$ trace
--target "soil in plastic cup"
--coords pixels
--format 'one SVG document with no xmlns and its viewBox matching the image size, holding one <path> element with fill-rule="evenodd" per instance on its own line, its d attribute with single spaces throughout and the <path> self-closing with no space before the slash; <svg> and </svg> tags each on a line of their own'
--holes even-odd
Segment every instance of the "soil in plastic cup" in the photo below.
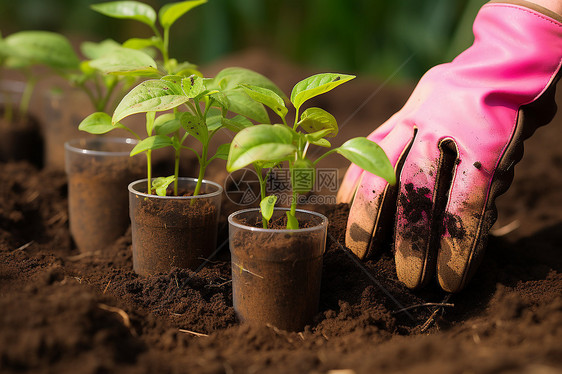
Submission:
<svg viewBox="0 0 562 374">
<path fill-rule="evenodd" d="M 194 270 L 213 254 L 216 249 L 218 224 L 221 205 L 221 197 L 223 189 L 219 184 L 204 180 L 200 192 L 197 196 L 191 196 L 198 180 L 194 178 L 184 178 L 180 177 L 178 183 L 178 196 L 160 196 L 153 194 L 147 194 L 148 184 L 146 179 L 135 181 L 129 185 L 129 201 L 133 243 L 133 268 L 136 273 L 143 276 L 148 276 L 160 273 L 167 273 L 174 267 L 190 269 Z"/>
<path fill-rule="evenodd" d="M 301 331 L 306 325 L 311 323 L 318 310 L 323 256 L 325 249 L 328 219 L 319 213 L 301 210 L 295 212 L 301 228 L 297 230 L 286 230 L 282 222 L 287 210 L 282 208 L 276 209 L 270 223 L 281 222 L 278 229 L 262 229 L 261 213 L 257 208 L 235 212 L 228 217 L 229 227 L 229 239 L 232 267 L 233 301 L 235 311 L 240 322 L 263 325 L 270 324 L 278 328 L 291 331 Z"/>
<path fill-rule="evenodd" d="M 106 250 L 113 242 L 125 233 L 129 225 L 127 188 L 128 184 L 144 175 L 146 162 L 142 155 L 130 157 L 129 153 L 137 143 L 137 140 L 126 138 L 98 137 L 71 140 L 65 143 L 65 160 L 68 183 L 69 218 L 70 231 L 76 245 L 81 252 L 97 252 Z"/>
</svg>

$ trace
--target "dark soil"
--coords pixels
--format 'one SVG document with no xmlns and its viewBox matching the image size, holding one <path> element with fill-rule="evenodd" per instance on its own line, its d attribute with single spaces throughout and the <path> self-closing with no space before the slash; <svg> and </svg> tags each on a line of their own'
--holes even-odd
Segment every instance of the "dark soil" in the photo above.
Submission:
<svg viewBox="0 0 562 374">
<path fill-rule="evenodd" d="M 347 212 L 345 205 L 322 208 L 330 220 L 327 247 L 324 257 L 319 312 L 301 333 L 238 324 L 232 306 L 230 257 L 226 246 L 198 272 L 177 269 L 148 278 L 138 277 L 132 270 L 130 230 L 99 256 L 81 255 L 71 242 L 68 226 L 67 183 L 63 172 L 37 169 L 26 162 L 0 162 L 0 373 L 323 373 L 339 369 L 350 369 L 344 373 L 497 372 L 554 373 L 562 371 L 562 181 L 561 114 L 551 124 L 541 129 L 526 143 L 525 157 L 517 167 L 512 189 L 498 200 L 498 218 L 484 260 L 471 284 L 461 293 L 449 296 L 433 286 L 412 293 L 397 282 L 391 253 L 383 251 L 367 262 L 359 262 L 342 246 Z M 367 133 L 400 107 L 410 90 L 388 86 L 357 114 L 351 115 L 362 101 L 379 87 L 375 82 L 357 81 L 340 92 L 341 101 L 326 95 L 324 106 L 348 124 L 343 131 L 347 137 Z M 224 64 L 247 66 L 268 74 L 274 81 L 294 83 L 308 74 L 287 64 L 277 64 L 258 52 L 233 57 Z M 227 235 L 224 223 L 219 232 L 219 247 Z M 223 165 L 218 165 L 214 180 L 220 180 L 227 174 L 217 172 Z"/>
<path fill-rule="evenodd" d="M 43 166 L 43 154 L 44 144 L 40 125 L 38 119 L 33 115 L 20 115 L 17 110 L 12 115 L 11 121 L 5 118 L 5 111 L 4 107 L 0 107 L 0 162 L 23 160 L 28 160 L 37 167 Z"/>
</svg>

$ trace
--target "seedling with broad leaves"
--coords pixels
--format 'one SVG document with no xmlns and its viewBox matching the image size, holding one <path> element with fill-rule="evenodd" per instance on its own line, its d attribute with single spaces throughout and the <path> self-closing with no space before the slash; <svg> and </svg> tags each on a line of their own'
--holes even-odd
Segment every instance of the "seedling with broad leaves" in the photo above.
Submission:
<svg viewBox="0 0 562 374">
<path fill-rule="evenodd" d="M 21 31 L 10 35 L 4 38 L 0 37 L 0 66 L 9 69 L 14 69 L 20 71 L 25 78 L 26 82 L 24 90 L 17 109 L 20 115 L 24 116 L 28 114 L 30 101 L 35 87 L 38 81 L 40 76 L 32 70 L 34 66 L 43 65 L 48 67 L 55 72 L 62 75 L 69 70 L 77 70 L 79 66 L 79 60 L 72 48 L 68 40 L 63 36 L 57 33 L 42 31 Z M 7 105 L 4 110 L 4 116 L 6 120 L 11 121 L 15 113 L 10 100 L 6 100 Z"/>
<path fill-rule="evenodd" d="M 90 5 L 92 9 L 100 13 L 113 18 L 134 20 L 149 26 L 154 34 L 148 38 L 131 38 L 123 43 L 124 49 L 111 51 L 92 62 L 92 66 L 111 74 L 124 74 L 150 76 L 175 75 L 188 76 L 194 74 L 200 75 L 196 69 L 196 66 L 188 62 L 179 62 L 169 56 L 170 28 L 180 17 L 199 5 L 204 4 L 208 0 L 191 0 L 166 4 L 158 12 L 149 5 L 135 1 L 114 1 Z M 161 54 L 162 62 L 159 66 L 146 50 L 156 48 Z"/>
<path fill-rule="evenodd" d="M 67 80 L 71 85 L 80 89 L 86 93 L 95 111 L 106 111 L 117 90 L 128 91 L 136 81 L 135 77 L 130 76 L 108 75 L 97 67 L 99 59 L 116 51 L 124 51 L 128 53 L 136 53 L 136 50 L 124 48 L 114 40 L 107 40 L 97 43 L 88 41 L 81 43 L 80 48 L 86 59 L 81 62 L 80 57 L 76 54 L 67 38 L 60 34 L 46 31 L 22 31 L 10 35 L 4 39 L 0 39 L 0 65 L 10 69 L 15 69 L 20 71 L 26 79 L 26 86 L 19 107 L 20 113 L 27 113 L 33 90 L 39 78 L 32 68 L 39 65 L 48 67 L 54 73 Z M 122 99 L 123 92 L 116 96 Z M 11 108 L 7 108 L 9 114 Z"/>
<path fill-rule="evenodd" d="M 391 184 L 396 182 L 394 170 L 384 151 L 375 143 L 363 137 L 349 139 L 339 147 L 333 148 L 327 138 L 336 136 L 339 130 L 336 119 L 329 112 L 317 107 L 309 107 L 299 115 L 301 108 L 305 102 L 314 97 L 327 92 L 356 77 L 350 75 L 331 73 L 312 75 L 296 84 L 291 93 L 290 100 L 295 110 L 295 119 L 291 127 L 287 122 L 286 117 L 289 110 L 285 104 L 285 100 L 275 92 L 263 87 L 259 87 L 249 84 L 240 85 L 252 99 L 267 106 L 280 117 L 282 124 L 274 124 L 264 123 L 243 129 L 233 138 L 227 160 L 227 171 L 232 172 L 252 164 L 260 180 L 261 201 L 260 206 L 263 219 L 263 227 L 267 229 L 277 199 L 275 195 L 266 196 L 266 181 L 270 171 L 274 168 L 286 162 L 289 166 L 292 190 L 291 208 L 287 213 L 287 229 L 299 229 L 299 224 L 295 215 L 298 195 L 308 193 L 313 187 L 317 164 L 328 155 L 338 153 L 368 172 L 381 176 Z M 315 160 L 309 159 L 309 150 L 311 146 L 325 147 L 327 151 Z M 303 174 L 310 177 L 305 179 L 309 183 L 297 183 L 298 176 Z M 269 169 L 264 178 L 263 169 Z"/>
<path fill-rule="evenodd" d="M 194 195 L 199 194 L 207 166 L 216 158 L 227 159 L 230 144 L 221 144 L 211 156 L 209 150 L 209 144 L 214 135 L 223 128 L 236 132 L 253 126 L 252 120 L 262 123 L 269 122 L 269 116 L 263 104 L 251 98 L 241 84 L 247 84 L 272 92 L 280 98 L 284 95 L 275 84 L 265 77 L 248 69 L 232 67 L 224 69 L 213 78 L 203 78 L 197 75 L 185 77 L 178 75 L 168 75 L 158 79 L 146 80 L 135 87 L 124 97 L 115 110 L 112 117 L 104 113 L 94 113 L 82 121 L 78 129 L 94 134 L 103 134 L 118 128 L 127 130 L 140 141 L 131 152 L 131 157 L 140 153 L 145 153 L 147 158 L 147 175 L 148 181 L 147 192 L 165 193 L 164 184 L 174 182 L 174 195 L 177 195 L 180 154 L 183 149 L 193 151 L 199 162 L 199 173 Z M 151 151 L 165 147 L 172 147 L 175 153 L 174 174 L 173 178 L 152 180 L 151 159 Z M 146 137 L 142 138 L 132 130 L 119 122 L 130 115 L 144 113 L 146 117 Z M 201 153 L 186 145 L 186 141 L 190 137 L 201 143 Z M 166 112 L 157 116 L 156 112 Z"/>
</svg>

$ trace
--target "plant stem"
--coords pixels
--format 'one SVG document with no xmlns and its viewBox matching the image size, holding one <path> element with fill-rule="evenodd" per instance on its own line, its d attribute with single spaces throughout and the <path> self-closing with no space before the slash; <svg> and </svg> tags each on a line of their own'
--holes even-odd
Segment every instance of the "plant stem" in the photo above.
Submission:
<svg viewBox="0 0 562 374">
<path fill-rule="evenodd" d="M 295 217 L 298 194 L 297 192 L 293 190 L 292 193 L 292 198 L 293 196 L 291 203 L 290 212 L 293 217 Z"/>
<path fill-rule="evenodd" d="M 99 112 L 103 111 L 103 109 L 100 109 L 98 100 L 95 98 L 91 90 L 84 84 L 79 84 L 81 85 L 77 86 L 81 88 L 83 92 L 85 92 L 93 106 L 95 110 Z"/>
<path fill-rule="evenodd" d="M 178 184 L 179 172 L 179 168 L 180 154 L 181 148 L 179 148 L 175 150 L 175 156 L 174 175 L 174 196 L 178 196 Z"/>
<path fill-rule="evenodd" d="M 163 44 L 161 52 L 162 52 L 164 65 L 165 68 L 167 73 L 169 74 L 173 73 L 170 71 L 169 62 L 169 55 L 168 51 L 169 45 L 169 28 L 164 28 L 163 33 Z"/>
<path fill-rule="evenodd" d="M 107 86 L 106 90 L 105 95 L 99 102 L 98 100 L 98 107 L 99 107 L 98 111 L 102 111 L 105 112 L 108 103 L 116 86 L 117 86 L 117 79 L 115 79 Z"/>
<path fill-rule="evenodd" d="M 335 152 L 336 152 L 337 148 L 335 149 L 333 149 L 325 153 L 319 157 L 314 161 L 313 160 L 313 165 L 316 166 L 319 161 L 320 161 L 327 156 Z"/>
<path fill-rule="evenodd" d="M 152 169 L 151 164 L 151 154 L 152 150 L 148 150 L 147 152 L 146 150 L 147 166 L 147 176 L 148 186 L 147 193 L 150 194 L 151 194 L 152 187 L 151 182 Z"/>
<path fill-rule="evenodd" d="M 197 196 L 199 194 L 207 165 L 207 160 L 208 144 L 203 144 L 203 147 L 201 156 L 199 160 L 200 166 L 198 178 L 196 186 L 194 192 L 193 196 Z M 192 200 L 192 204 L 193 202 L 195 200 Z"/>
<path fill-rule="evenodd" d="M 20 104 L 20 108 L 19 109 L 21 114 L 23 115 L 27 114 L 29 107 L 31 97 L 36 83 L 37 83 L 37 79 L 34 78 L 29 75 L 27 81 L 22 97 Z"/>
<path fill-rule="evenodd" d="M 256 164 L 254 164 L 254 167 L 259 181 L 260 187 L 260 203 L 266 196 L 266 183 L 267 177 L 264 179 L 262 175 L 262 168 Z M 269 228 L 268 227 L 268 222 L 262 214 L 262 226 L 265 229 Z"/>
</svg>

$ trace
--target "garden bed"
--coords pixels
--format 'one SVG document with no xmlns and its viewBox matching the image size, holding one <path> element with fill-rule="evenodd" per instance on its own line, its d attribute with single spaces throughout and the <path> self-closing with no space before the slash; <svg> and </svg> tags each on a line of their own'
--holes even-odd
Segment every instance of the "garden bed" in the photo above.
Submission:
<svg viewBox="0 0 562 374">
<path fill-rule="evenodd" d="M 82 255 L 74 248 L 68 231 L 67 178 L 61 171 L 39 170 L 25 162 L 0 163 L 0 372 L 97 373 L 102 372 L 215 373 L 299 373 L 351 369 L 349 373 L 396 372 L 419 372 L 424 369 L 439 372 L 463 372 L 532 371 L 548 373 L 562 369 L 562 198 L 562 150 L 559 146 L 562 132 L 562 114 L 551 125 L 539 130 L 526 144 L 525 158 L 517 167 L 512 189 L 498 201 L 499 217 L 483 263 L 467 290 L 451 296 L 434 287 L 413 293 L 397 282 L 391 252 L 386 250 L 367 262 L 359 262 L 343 247 L 347 205 L 321 207 L 330 220 L 327 249 L 324 259 L 320 307 L 313 324 L 300 333 L 287 333 L 271 326 L 257 327 L 238 324 L 233 311 L 229 254 L 227 245 L 197 273 L 179 269 L 148 278 L 138 277 L 132 270 L 130 230 L 101 255 Z M 404 102 L 409 90 L 386 88 L 346 124 L 346 134 L 363 135 Z M 282 73 L 289 85 L 307 75 L 287 66 L 275 66 L 260 54 L 247 54 L 224 63 L 248 66 L 280 82 L 276 75 Z M 357 82 L 340 93 L 348 105 L 324 103 L 342 123 L 378 85 L 371 82 Z M 228 237 L 224 219 L 219 232 L 219 245 Z"/>
</svg>

